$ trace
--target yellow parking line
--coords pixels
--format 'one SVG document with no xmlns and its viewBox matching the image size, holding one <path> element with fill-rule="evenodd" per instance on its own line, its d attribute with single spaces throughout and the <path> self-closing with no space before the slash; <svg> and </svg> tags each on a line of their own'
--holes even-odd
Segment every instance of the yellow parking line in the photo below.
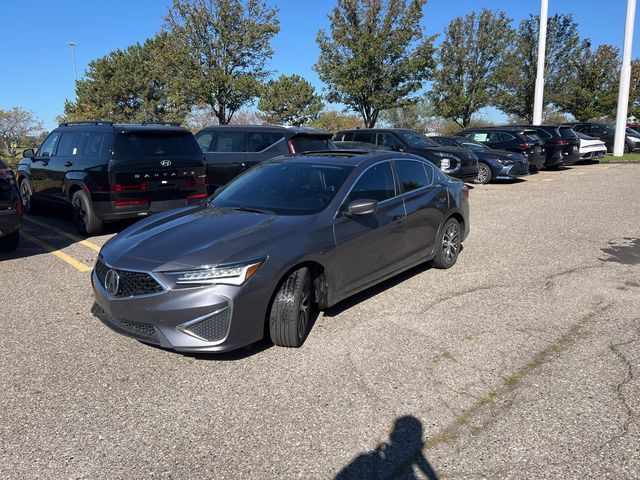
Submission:
<svg viewBox="0 0 640 480">
<path fill-rule="evenodd" d="M 61 235 L 62 235 L 93 250 L 99 252 L 101 248 L 100 246 L 78 236 L 42 222 L 40 222 L 31 218 L 25 218 L 24 220 L 29 223 L 32 223 L 39 226 L 50 229 Z"/>
<path fill-rule="evenodd" d="M 72 257 L 46 243 L 41 240 L 34 237 L 23 230 L 21 233 L 22 236 L 29 241 L 39 246 L 53 255 L 64 261 L 75 268 L 81 272 L 87 272 L 92 270 L 92 267 L 86 265 L 78 261 Z"/>
</svg>

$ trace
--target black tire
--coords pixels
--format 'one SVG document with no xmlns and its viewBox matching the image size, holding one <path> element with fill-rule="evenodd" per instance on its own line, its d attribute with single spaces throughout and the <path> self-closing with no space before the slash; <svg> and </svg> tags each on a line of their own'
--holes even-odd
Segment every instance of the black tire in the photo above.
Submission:
<svg viewBox="0 0 640 480">
<path fill-rule="evenodd" d="M 462 246 L 461 242 L 462 230 L 460 223 L 455 218 L 450 218 L 443 226 L 438 237 L 435 248 L 435 256 L 431 264 L 436 268 L 441 269 L 447 269 L 455 265 Z"/>
<path fill-rule="evenodd" d="M 19 234 L 19 230 L 15 231 L 0 238 L 0 251 L 7 252 L 16 250 L 19 244 L 19 240 L 20 236 Z"/>
<path fill-rule="evenodd" d="M 491 170 L 488 165 L 480 162 L 478 164 L 478 176 L 476 180 L 474 180 L 474 184 L 485 184 L 489 183 L 492 179 L 492 174 Z"/>
<path fill-rule="evenodd" d="M 79 233 L 86 236 L 100 235 L 103 228 L 103 223 L 101 219 L 97 217 L 92 207 L 92 205 L 86 193 L 81 190 L 77 190 L 72 197 L 72 203 L 74 222 Z"/>
<path fill-rule="evenodd" d="M 296 348 L 302 346 L 309 332 L 311 324 L 311 310 L 313 295 L 313 285 L 309 268 L 303 267 L 293 272 L 284 280 L 274 298 L 271 308 L 269 322 L 270 336 L 273 343 L 279 346 Z"/>
<path fill-rule="evenodd" d="M 33 198 L 33 187 L 29 179 L 25 177 L 20 181 L 19 190 L 20 195 L 23 206 L 24 213 L 29 214 L 34 214 L 37 210 L 36 205 Z"/>
<path fill-rule="evenodd" d="M 625 142 L 624 147 L 624 151 L 623 149 L 624 154 L 630 153 L 631 152 L 631 148 L 629 144 Z"/>
</svg>

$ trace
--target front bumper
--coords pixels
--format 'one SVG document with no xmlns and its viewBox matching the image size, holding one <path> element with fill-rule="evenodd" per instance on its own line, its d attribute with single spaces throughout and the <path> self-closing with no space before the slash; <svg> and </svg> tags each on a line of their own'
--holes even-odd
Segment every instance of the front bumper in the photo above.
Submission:
<svg viewBox="0 0 640 480">
<path fill-rule="evenodd" d="M 221 285 L 202 287 L 171 289 L 159 276 L 153 275 L 165 289 L 161 292 L 125 297 L 113 297 L 105 290 L 95 271 L 91 274 L 95 302 L 91 312 L 106 325 L 118 333 L 152 344 L 182 352 L 219 352 L 233 350 L 260 340 L 264 334 L 264 322 L 269 298 L 253 277 L 247 286 L 240 287 Z"/>
<path fill-rule="evenodd" d="M 520 177 L 529 175 L 529 167 L 528 163 L 518 163 L 520 164 L 504 165 L 502 168 L 497 174 L 494 178 L 501 180 L 506 180 Z"/>
</svg>

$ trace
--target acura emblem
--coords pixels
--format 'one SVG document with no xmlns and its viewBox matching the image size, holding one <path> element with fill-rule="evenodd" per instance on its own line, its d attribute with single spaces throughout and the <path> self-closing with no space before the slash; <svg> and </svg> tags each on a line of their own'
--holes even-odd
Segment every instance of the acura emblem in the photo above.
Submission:
<svg viewBox="0 0 640 480">
<path fill-rule="evenodd" d="M 159 163 L 163 166 L 167 167 L 172 165 L 172 162 L 169 160 L 163 160 Z"/>
<path fill-rule="evenodd" d="M 107 292 L 114 296 L 117 295 L 119 288 L 120 277 L 118 273 L 114 270 L 111 269 L 106 272 L 104 283 L 105 281 L 105 288 Z"/>
</svg>

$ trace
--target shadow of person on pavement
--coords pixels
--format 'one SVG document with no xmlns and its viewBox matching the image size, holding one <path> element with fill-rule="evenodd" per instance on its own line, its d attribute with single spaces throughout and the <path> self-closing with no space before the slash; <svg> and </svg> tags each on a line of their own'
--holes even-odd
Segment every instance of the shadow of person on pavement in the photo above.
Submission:
<svg viewBox="0 0 640 480">
<path fill-rule="evenodd" d="M 393 430 L 390 434 L 388 442 L 380 444 L 372 451 L 358 456 L 338 473 L 334 480 L 372 480 L 393 479 L 414 480 L 418 478 L 414 472 L 416 467 L 423 475 L 419 476 L 431 480 L 438 480 L 437 475 L 421 451 L 424 446 L 422 424 L 418 419 L 412 416 L 405 416 L 396 420 Z"/>
</svg>

